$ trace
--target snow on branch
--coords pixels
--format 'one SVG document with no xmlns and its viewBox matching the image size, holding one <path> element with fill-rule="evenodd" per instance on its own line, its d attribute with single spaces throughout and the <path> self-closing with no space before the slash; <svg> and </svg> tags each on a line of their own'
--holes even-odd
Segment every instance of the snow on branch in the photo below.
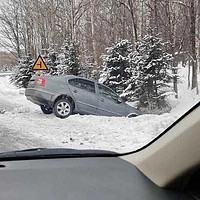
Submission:
<svg viewBox="0 0 200 200">
<path fill-rule="evenodd" d="M 182 5 L 187 7 L 191 7 L 185 3 L 181 1 L 172 1 L 172 3 L 174 3 Z"/>
</svg>

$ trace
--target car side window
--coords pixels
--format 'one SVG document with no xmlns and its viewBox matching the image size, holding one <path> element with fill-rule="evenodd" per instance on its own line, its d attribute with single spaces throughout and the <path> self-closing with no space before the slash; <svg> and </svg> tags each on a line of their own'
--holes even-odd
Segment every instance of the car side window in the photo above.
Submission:
<svg viewBox="0 0 200 200">
<path fill-rule="evenodd" d="M 72 86 L 78 87 L 78 81 L 77 80 L 79 79 L 71 79 L 67 82 Z"/>
<path fill-rule="evenodd" d="M 99 92 L 100 95 L 110 99 L 117 100 L 118 99 L 118 95 L 115 93 L 110 89 L 102 85 L 98 84 Z"/>
<path fill-rule="evenodd" d="M 94 82 L 88 80 L 82 79 L 72 79 L 68 81 L 70 85 L 76 87 L 87 91 L 93 93 L 95 93 L 95 86 Z"/>
</svg>

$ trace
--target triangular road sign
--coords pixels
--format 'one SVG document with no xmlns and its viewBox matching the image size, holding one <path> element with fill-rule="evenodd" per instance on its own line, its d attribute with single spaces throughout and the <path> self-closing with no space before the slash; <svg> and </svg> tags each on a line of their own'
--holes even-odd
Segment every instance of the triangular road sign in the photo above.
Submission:
<svg viewBox="0 0 200 200">
<path fill-rule="evenodd" d="M 39 55 L 32 68 L 32 70 L 48 70 L 48 69 L 45 63 L 40 55 Z"/>
</svg>

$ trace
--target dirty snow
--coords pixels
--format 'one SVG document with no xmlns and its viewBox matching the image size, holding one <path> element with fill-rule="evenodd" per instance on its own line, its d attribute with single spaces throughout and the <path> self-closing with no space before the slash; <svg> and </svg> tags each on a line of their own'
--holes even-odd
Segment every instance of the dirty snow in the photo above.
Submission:
<svg viewBox="0 0 200 200">
<path fill-rule="evenodd" d="M 22 150 L 22 149 L 43 147 L 52 148 L 58 148 L 95 149 L 109 150 L 119 152 L 126 152 L 135 150 L 150 142 L 153 139 L 161 133 L 179 117 L 183 114 L 196 103 L 199 101 L 199 96 L 195 95 L 195 91 L 188 91 L 186 83 L 186 70 L 182 70 L 179 87 L 179 99 L 177 100 L 171 96 L 169 99 L 170 103 L 173 107 L 172 112 L 159 115 L 142 115 L 135 118 L 117 117 L 107 117 L 87 115 L 73 115 L 65 119 L 61 119 L 57 118 L 53 115 L 44 115 L 38 106 L 26 100 L 23 89 L 18 89 L 9 82 L 9 76 L 4 77 L 0 77 L 0 111 L 4 111 L 0 116 L 0 151 Z"/>
</svg>

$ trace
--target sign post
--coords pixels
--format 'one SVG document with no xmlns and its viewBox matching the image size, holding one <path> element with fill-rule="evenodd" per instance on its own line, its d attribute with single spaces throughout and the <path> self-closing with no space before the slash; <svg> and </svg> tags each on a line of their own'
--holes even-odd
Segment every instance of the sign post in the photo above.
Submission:
<svg viewBox="0 0 200 200">
<path fill-rule="evenodd" d="M 38 76 L 42 75 L 41 74 L 41 71 L 44 70 L 48 70 L 48 69 L 44 61 L 40 55 L 39 55 L 32 68 L 32 70 L 34 70 L 38 71 Z"/>
</svg>

